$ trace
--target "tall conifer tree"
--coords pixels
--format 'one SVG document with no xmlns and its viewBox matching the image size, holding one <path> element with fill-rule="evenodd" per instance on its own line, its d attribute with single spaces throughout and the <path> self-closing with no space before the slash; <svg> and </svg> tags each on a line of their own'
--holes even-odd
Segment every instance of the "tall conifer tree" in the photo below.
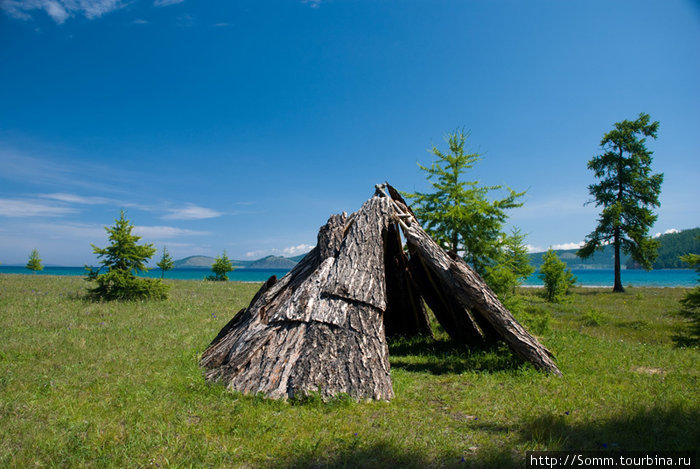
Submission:
<svg viewBox="0 0 700 469">
<path fill-rule="evenodd" d="M 659 125 L 659 121 L 651 122 L 649 114 L 641 113 L 636 121 L 625 120 L 615 124 L 614 129 L 604 135 L 600 145 L 605 153 L 593 157 L 588 163 L 588 169 L 592 170 L 599 182 L 588 186 L 589 192 L 594 197 L 595 205 L 602 208 L 596 229 L 587 236 L 584 245 L 576 254 L 585 259 L 608 244 L 612 244 L 614 248 L 614 292 L 624 292 L 621 280 L 620 261 L 621 250 L 631 255 L 633 259 L 648 270 L 657 256 L 658 242 L 648 236 L 648 231 L 657 219 L 651 208 L 660 206 L 659 197 L 664 174 L 651 174 L 652 153 L 645 146 L 647 136 L 656 139 Z"/>
</svg>

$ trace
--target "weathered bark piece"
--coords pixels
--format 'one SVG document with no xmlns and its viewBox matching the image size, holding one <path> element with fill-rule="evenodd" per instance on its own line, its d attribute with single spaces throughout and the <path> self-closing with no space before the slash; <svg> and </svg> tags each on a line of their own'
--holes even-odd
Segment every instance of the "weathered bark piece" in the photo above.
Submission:
<svg viewBox="0 0 700 469">
<path fill-rule="evenodd" d="M 420 263 L 412 262 L 412 266 L 421 265 L 439 287 L 443 297 L 450 295 L 461 308 L 464 313 L 470 312 L 492 326 L 502 339 L 519 355 L 539 368 L 561 376 L 561 373 L 553 361 L 552 354 L 522 327 L 512 315 L 500 302 L 497 297 L 476 272 L 463 261 L 452 259 L 420 226 L 416 218 L 403 216 L 410 214 L 400 201 L 395 201 L 397 216 L 403 220 L 401 224 L 409 248 Z M 446 322 L 443 326 L 451 336 L 459 336 L 460 332 L 447 330 L 460 325 Z M 456 318 L 455 310 L 452 310 L 452 317 Z M 440 322 L 440 316 L 435 316 Z"/>
<path fill-rule="evenodd" d="M 344 392 L 355 398 L 391 399 L 393 395 L 389 370 L 388 351 L 384 333 L 383 311 L 386 306 L 383 233 L 390 221 L 391 203 L 388 198 L 371 198 L 353 217 L 335 216 L 319 231 L 318 244 L 290 273 L 274 284 L 262 289 L 248 307 L 234 318 L 232 326 L 204 352 L 200 362 L 206 369 L 206 379 L 225 381 L 230 389 L 246 393 L 263 393 L 270 398 L 286 398 L 318 391 L 324 398 Z"/>
</svg>

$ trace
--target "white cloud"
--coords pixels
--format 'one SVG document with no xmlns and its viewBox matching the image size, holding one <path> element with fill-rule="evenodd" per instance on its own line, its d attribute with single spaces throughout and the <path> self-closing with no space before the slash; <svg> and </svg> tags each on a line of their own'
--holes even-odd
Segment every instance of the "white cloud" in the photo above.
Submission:
<svg viewBox="0 0 700 469">
<path fill-rule="evenodd" d="M 249 251 L 244 255 L 248 258 L 256 258 L 263 257 L 267 255 L 271 255 L 271 250 L 257 250 L 255 251 Z"/>
<path fill-rule="evenodd" d="M 283 249 L 283 253 L 288 256 L 294 256 L 306 253 L 310 251 L 314 246 L 306 244 L 299 244 L 299 245 L 288 247 Z"/>
<path fill-rule="evenodd" d="M 23 218 L 21 217 L 56 216 L 60 216 L 76 212 L 75 209 L 61 205 L 49 204 L 38 201 L 33 201 L 9 199 L 0 199 L 0 216 L 14 217 Z"/>
<path fill-rule="evenodd" d="M 109 204 L 111 200 L 106 198 L 100 197 L 88 197 L 65 193 L 53 193 L 51 194 L 39 194 L 39 197 L 46 198 L 63 202 L 80 204 L 93 205 Z"/>
<path fill-rule="evenodd" d="M 37 197 L 54 200 L 71 204 L 94 205 L 109 205 L 124 208 L 135 208 L 146 211 L 153 211 L 157 209 L 155 207 L 108 198 L 97 196 L 84 196 L 68 193 L 52 193 L 50 194 L 38 194 Z"/>
<path fill-rule="evenodd" d="M 185 1 L 183 0 L 155 0 L 154 2 L 154 6 L 159 7 L 168 6 L 181 3 Z"/>
<path fill-rule="evenodd" d="M 566 243 L 554 244 L 549 247 L 554 250 L 566 250 L 577 249 L 581 248 L 584 244 L 583 242 L 570 242 Z M 545 249 L 540 246 L 536 246 L 527 244 L 526 247 L 528 253 L 538 253 L 548 251 Z"/>
<path fill-rule="evenodd" d="M 19 19 L 27 20 L 31 18 L 30 12 L 34 10 L 42 10 L 52 18 L 56 23 L 61 24 L 71 17 L 77 14 L 81 14 L 89 19 L 93 19 L 124 6 L 121 0 L 4 0 L 0 2 L 0 7 L 9 15 Z"/>
<path fill-rule="evenodd" d="M 168 226 L 135 226 L 133 232 L 135 234 L 144 238 L 155 239 L 165 239 L 183 236 L 200 235 L 205 235 L 209 234 L 208 232 L 191 230 Z"/>
<path fill-rule="evenodd" d="M 55 1 L 46 1 L 44 7 L 48 15 L 58 23 L 63 23 L 70 15 L 66 9 L 59 3 Z"/>
<path fill-rule="evenodd" d="M 142 19 L 137 19 L 133 21 L 132 24 L 140 25 L 149 24 L 149 21 Z"/>
<path fill-rule="evenodd" d="M 270 255 L 282 256 L 287 257 L 293 257 L 297 255 L 304 254 L 310 251 L 314 246 L 306 244 L 299 244 L 299 245 L 287 247 L 282 249 L 275 249 L 259 250 L 253 251 L 246 253 L 246 257 L 251 258 L 258 258 Z"/>
<path fill-rule="evenodd" d="M 319 8 L 323 0 L 302 0 L 302 4 L 304 4 L 308 5 L 312 8 Z"/>
<path fill-rule="evenodd" d="M 212 209 L 201 207 L 193 204 L 189 204 L 184 207 L 175 209 L 168 209 L 169 214 L 162 217 L 163 219 L 180 220 L 189 220 L 206 219 L 218 217 L 222 215 L 221 213 Z"/>
<path fill-rule="evenodd" d="M 554 250 L 564 250 L 577 249 L 581 248 L 584 244 L 583 242 L 568 242 L 570 243 L 555 244 L 550 247 Z"/>
<path fill-rule="evenodd" d="M 662 233 L 660 232 L 656 233 L 653 237 L 654 238 L 658 238 L 663 235 L 677 233 L 681 232 L 680 231 L 680 230 L 673 228 L 669 229 L 668 229 Z"/>
</svg>

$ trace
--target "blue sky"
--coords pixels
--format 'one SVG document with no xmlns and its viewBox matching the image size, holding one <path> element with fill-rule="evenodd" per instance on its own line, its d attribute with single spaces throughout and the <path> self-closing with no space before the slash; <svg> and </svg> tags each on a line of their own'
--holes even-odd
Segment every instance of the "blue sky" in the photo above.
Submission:
<svg viewBox="0 0 700 469">
<path fill-rule="evenodd" d="M 111 225 L 122 208 L 146 242 L 168 247 L 175 258 L 199 254 L 216 256 L 225 249 L 233 259 L 254 259 L 268 254 L 297 255 L 314 246 L 317 230 L 331 214 L 356 210 L 373 192 L 373 184 L 387 180 L 406 192 L 428 188 L 417 163 L 430 164 L 432 144 L 444 147 L 443 136 L 458 127 L 472 130 L 469 147 L 484 156 L 466 177 L 486 185 L 503 184 L 527 192 L 524 206 L 511 212 L 510 223 L 522 229 L 532 249 L 575 245 L 596 226 L 597 209 L 585 204 L 593 177 L 586 164 L 613 123 L 646 112 L 661 123 L 658 139 L 647 146 L 655 152 L 654 171 L 665 173 L 659 218 L 651 233 L 700 225 L 700 4 L 690 1 L 602 1 L 282 0 L 278 1 L 110 0 L 0 0 L 0 263 L 24 264 L 32 248 L 38 248 L 45 263 L 63 265 L 94 264 L 91 244 L 106 245 L 104 226 Z"/>
</svg>

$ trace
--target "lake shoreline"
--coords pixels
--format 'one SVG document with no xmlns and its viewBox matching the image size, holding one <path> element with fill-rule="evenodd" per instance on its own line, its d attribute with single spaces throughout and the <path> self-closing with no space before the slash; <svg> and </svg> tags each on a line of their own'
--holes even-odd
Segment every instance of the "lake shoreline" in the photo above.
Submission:
<svg viewBox="0 0 700 469">
<path fill-rule="evenodd" d="M 622 275 L 622 284 L 626 287 L 637 287 L 692 288 L 698 285 L 698 275 L 693 269 L 661 269 L 652 271 L 636 270 L 623 270 Z M 571 269 L 577 280 L 575 287 L 590 288 L 612 288 L 614 273 L 612 269 Z M 64 267 L 48 266 L 43 270 L 36 273 L 31 272 L 23 266 L 6 266 L 0 265 L 0 274 L 51 276 L 61 277 L 65 276 L 86 277 L 86 270 L 82 267 Z M 254 269 L 238 268 L 228 274 L 229 281 L 233 282 L 254 283 L 264 282 L 274 275 L 281 278 L 290 271 L 286 269 Z M 174 269 L 165 273 L 164 279 L 171 280 L 196 280 L 203 281 L 212 273 L 210 269 L 193 269 Z M 537 273 L 534 273 L 523 282 L 522 288 L 542 288 L 543 284 Z M 161 278 L 161 273 L 158 268 L 138 276 L 146 278 Z"/>
</svg>

